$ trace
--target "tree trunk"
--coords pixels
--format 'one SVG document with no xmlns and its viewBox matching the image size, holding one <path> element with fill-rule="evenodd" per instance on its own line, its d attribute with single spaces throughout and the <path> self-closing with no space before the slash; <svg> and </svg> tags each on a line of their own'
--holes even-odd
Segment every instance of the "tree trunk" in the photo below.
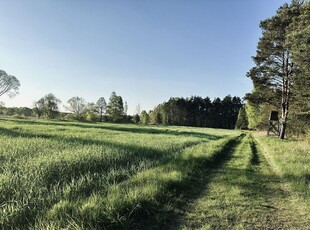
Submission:
<svg viewBox="0 0 310 230">
<path fill-rule="evenodd" d="M 289 92 L 287 92 L 286 100 L 284 102 L 282 106 L 282 114 L 281 127 L 280 131 L 279 136 L 280 139 L 284 139 L 285 135 L 286 128 L 288 115 L 289 109 Z"/>
<path fill-rule="evenodd" d="M 283 82 L 282 91 L 282 101 L 281 105 L 282 113 L 281 126 L 279 136 L 280 139 L 284 139 L 286 130 L 287 121 L 289 109 L 290 90 L 289 72 L 288 69 L 288 60 L 287 58 L 286 64 L 286 68 L 285 70 L 286 76 Z"/>
<path fill-rule="evenodd" d="M 280 139 L 284 139 L 286 130 L 288 114 L 289 110 L 290 90 L 290 77 L 292 73 L 292 71 L 289 67 L 293 68 L 293 63 L 289 64 L 289 53 L 287 50 L 285 55 L 285 53 L 283 53 L 283 58 L 282 71 L 284 74 L 282 80 L 282 93 L 281 110 L 282 114 L 281 119 L 281 126 L 279 136 Z"/>
<path fill-rule="evenodd" d="M 279 137 L 280 139 L 284 139 L 285 135 L 286 127 L 286 122 L 285 121 L 281 121 L 281 127 Z"/>
</svg>

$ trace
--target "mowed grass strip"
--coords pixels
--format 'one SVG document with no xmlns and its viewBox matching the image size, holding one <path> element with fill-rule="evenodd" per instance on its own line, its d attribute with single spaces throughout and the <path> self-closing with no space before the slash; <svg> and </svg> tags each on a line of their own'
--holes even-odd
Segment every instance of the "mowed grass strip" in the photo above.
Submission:
<svg viewBox="0 0 310 230">
<path fill-rule="evenodd" d="M 256 143 L 250 135 L 246 136 L 238 147 L 233 150 L 232 158 L 221 168 L 215 169 L 203 195 L 188 206 L 182 219 L 180 217 L 180 224 L 174 229 L 309 229 L 310 227 L 307 216 L 296 207 L 296 203 L 291 202 L 294 197 L 290 192 L 286 190 L 280 177 L 276 175 L 262 154 Z M 299 204 L 304 205 L 299 199 Z"/>
<path fill-rule="evenodd" d="M 164 186 L 151 182 L 154 175 L 160 178 L 162 172 L 168 172 L 162 178 L 168 178 L 172 175 L 176 175 L 170 163 L 178 161 L 187 149 L 202 145 L 206 148 L 214 142 L 226 141 L 236 136 L 239 132 L 207 129 L 200 129 L 180 127 L 152 127 L 129 125 L 97 124 L 89 124 L 74 122 L 58 122 L 31 120 L 2 120 L 0 122 L 0 194 L 0 222 L 1 228 L 35 228 L 84 227 L 111 226 L 117 228 L 126 224 L 133 225 L 133 221 L 140 211 L 146 209 L 142 204 L 146 197 L 146 202 L 158 199 L 159 194 L 169 193 L 169 186 Z M 155 210 L 166 210 L 169 205 L 169 201 L 163 206 L 159 204 Z"/>
</svg>

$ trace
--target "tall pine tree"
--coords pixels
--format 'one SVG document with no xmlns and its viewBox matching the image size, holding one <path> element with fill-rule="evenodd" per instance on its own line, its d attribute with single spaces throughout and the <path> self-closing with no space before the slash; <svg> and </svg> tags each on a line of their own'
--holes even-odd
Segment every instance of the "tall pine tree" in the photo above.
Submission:
<svg viewBox="0 0 310 230">
<path fill-rule="evenodd" d="M 294 18 L 300 14 L 300 9 L 301 3 L 294 1 L 290 5 L 286 4 L 279 8 L 275 16 L 260 22 L 260 26 L 262 30 L 263 34 L 258 43 L 256 56 L 253 59 L 256 65 L 246 75 L 252 79 L 254 85 L 254 89 L 252 93 L 246 95 L 246 98 L 250 103 L 255 104 L 268 103 L 277 107 L 281 112 L 281 124 L 279 138 L 284 139 L 286 130 L 288 114 L 289 114 L 291 95 L 291 88 L 293 81 L 295 65 L 291 57 L 291 53 L 286 44 L 286 36 L 288 27 L 292 23 Z"/>
<path fill-rule="evenodd" d="M 301 11 L 299 16 L 294 19 L 293 23 L 289 26 L 287 36 L 287 43 L 290 50 L 292 54 L 292 60 L 296 63 L 297 69 L 292 91 L 295 103 L 294 101 L 293 105 L 295 114 L 310 113 L 310 2 L 305 2 L 301 7 Z"/>
</svg>

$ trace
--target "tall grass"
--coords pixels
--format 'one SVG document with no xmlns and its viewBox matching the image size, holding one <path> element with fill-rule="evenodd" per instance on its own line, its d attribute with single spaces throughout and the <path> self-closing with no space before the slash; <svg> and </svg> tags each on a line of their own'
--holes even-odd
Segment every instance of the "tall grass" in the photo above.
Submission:
<svg viewBox="0 0 310 230">
<path fill-rule="evenodd" d="M 5 119 L 0 121 L 0 207 L 0 228 L 24 228 L 50 229 L 59 228 L 114 228 L 141 227 L 145 223 L 157 225 L 163 221 L 168 221 L 170 215 L 178 205 L 182 204 L 182 197 L 195 186 L 195 181 L 204 168 L 216 164 L 216 160 L 236 139 L 240 133 L 233 131 L 179 127 L 158 127 L 127 125 L 79 123 L 75 122 L 56 122 L 32 120 L 11 120 Z"/>
</svg>

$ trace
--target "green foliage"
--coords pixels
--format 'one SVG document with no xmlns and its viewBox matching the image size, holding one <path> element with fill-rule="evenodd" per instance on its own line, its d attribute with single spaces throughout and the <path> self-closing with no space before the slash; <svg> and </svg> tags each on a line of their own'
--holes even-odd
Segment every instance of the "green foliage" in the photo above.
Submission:
<svg viewBox="0 0 310 230">
<path fill-rule="evenodd" d="M 153 124 L 161 124 L 162 122 L 162 117 L 161 110 L 160 106 L 155 107 L 152 111 L 151 110 L 149 114 L 150 118 L 150 123 Z"/>
<path fill-rule="evenodd" d="M 3 105 L 4 106 L 0 105 L 0 114 L 9 115 L 7 116 L 17 115 L 25 117 L 31 117 L 33 113 L 33 110 L 29 108 L 25 107 L 13 107 L 7 108 Z"/>
<path fill-rule="evenodd" d="M 127 101 L 125 101 L 124 106 L 124 115 L 127 115 L 128 110 L 128 106 Z"/>
<path fill-rule="evenodd" d="M 36 103 L 35 101 L 35 106 L 33 110 L 36 115 L 37 113 L 38 118 L 39 118 L 43 115 L 44 115 L 49 119 L 53 119 L 57 117 L 59 113 L 58 109 L 59 109 L 58 107 L 61 101 L 57 98 L 51 93 L 49 93 L 38 101 Z"/>
<path fill-rule="evenodd" d="M 5 95 L 3 94 L 8 94 L 9 97 L 14 97 L 18 92 L 20 86 L 20 82 L 19 81 L 16 77 L 12 75 L 8 75 L 5 71 L 1 70 L 0 71 L 0 96 Z"/>
<path fill-rule="evenodd" d="M 3 109 L 3 114 L 6 115 L 11 116 L 15 114 L 15 109 L 10 107 L 11 108 L 7 108 Z"/>
<path fill-rule="evenodd" d="M 106 101 L 104 97 L 100 97 L 96 103 L 96 112 L 98 113 L 99 117 L 99 121 L 102 122 L 103 120 L 103 115 L 106 113 L 107 107 Z"/>
<path fill-rule="evenodd" d="M 112 121 L 114 122 L 118 122 L 122 121 L 124 114 L 123 101 L 121 96 L 117 96 L 115 92 L 112 92 L 111 97 L 110 95 L 109 102 L 107 108 L 107 113 Z"/>
<path fill-rule="evenodd" d="M 3 110 L 5 109 L 5 105 L 4 102 L 0 101 L 0 114 L 3 114 Z"/>
<path fill-rule="evenodd" d="M 131 121 L 135 124 L 141 123 L 140 122 L 140 116 L 137 114 L 133 115 L 133 116 Z"/>
<path fill-rule="evenodd" d="M 180 125 L 191 126 L 206 127 L 219 128 L 234 129 L 238 114 L 239 110 L 242 106 L 241 99 L 238 97 L 232 97 L 228 95 L 221 100 L 220 98 L 216 98 L 211 102 L 210 98 L 207 97 L 203 99 L 203 98 L 197 96 L 193 96 L 190 98 L 170 98 L 168 102 L 165 102 L 159 106 L 155 107 L 154 111 L 150 112 L 151 122 L 158 124 L 160 122 L 167 125 Z"/>
<path fill-rule="evenodd" d="M 292 57 L 295 63 L 298 68 L 295 74 L 295 79 L 294 84 L 292 90 L 292 95 L 294 99 L 292 103 L 292 109 L 290 121 L 291 121 L 290 127 L 292 131 L 289 133 L 300 135 L 305 134 L 307 130 L 310 126 L 310 119 L 308 115 L 310 112 L 310 47 L 310 2 L 305 2 L 301 7 L 301 12 L 299 16 L 293 19 L 295 20 L 290 25 L 286 37 L 288 46 L 292 54 Z"/>
<path fill-rule="evenodd" d="M 33 113 L 39 118 L 44 114 L 45 108 L 46 107 L 44 98 L 41 98 L 41 99 L 36 102 L 35 102 L 33 110 Z"/>
<path fill-rule="evenodd" d="M 292 54 L 294 62 L 298 65 L 300 71 L 298 78 L 305 78 L 309 79 L 310 78 L 305 76 L 310 73 L 310 62 L 309 64 L 310 56 L 310 39 L 309 41 L 310 35 L 310 2 L 305 2 L 301 7 L 299 16 L 294 18 L 294 21 L 290 25 L 288 29 L 288 33 L 286 35 L 287 40 L 287 44 Z"/>
<path fill-rule="evenodd" d="M 140 122 L 143 124 L 149 124 L 150 122 L 150 117 L 148 113 L 144 110 L 143 110 L 140 115 Z"/>
<path fill-rule="evenodd" d="M 86 113 L 80 114 L 69 113 L 68 115 L 67 113 L 64 117 L 65 120 L 80 121 L 86 121 Z"/>
<path fill-rule="evenodd" d="M 289 120 L 288 127 L 289 125 L 288 135 L 291 136 L 296 136 L 300 137 L 305 136 L 310 129 L 310 112 L 297 112 L 294 110 L 291 115 Z"/>
<path fill-rule="evenodd" d="M 85 112 L 86 107 L 87 107 L 85 99 L 81 97 L 72 97 L 67 101 L 68 105 L 69 106 L 65 106 L 66 109 L 71 112 L 75 114 L 79 115 Z"/>
<path fill-rule="evenodd" d="M 276 14 L 272 17 L 261 22 L 260 27 L 262 28 L 263 34 L 259 41 L 257 48 L 257 54 L 253 58 L 256 65 L 247 74 L 253 81 L 254 88 L 253 92 L 246 95 L 246 100 L 251 104 L 258 107 L 263 104 L 268 104 L 274 107 L 281 112 L 281 122 L 280 139 L 284 138 L 286 131 L 287 122 L 289 122 L 288 127 L 293 129 L 289 133 L 297 132 L 301 133 L 305 131 L 303 127 L 309 127 L 307 121 L 302 126 L 302 120 L 299 119 L 300 115 L 310 110 L 310 95 L 309 91 L 310 83 L 309 73 L 310 65 L 310 47 L 309 43 L 310 31 L 310 2 L 292 1 L 291 5 L 285 4 L 279 8 Z"/>
<path fill-rule="evenodd" d="M 276 108 L 266 103 L 258 105 L 253 105 L 249 103 L 248 102 L 245 106 L 245 108 L 248 120 L 248 128 L 252 130 L 267 130 L 270 111 L 275 110 L 276 110 Z"/>
<path fill-rule="evenodd" d="M 21 115 L 17 114 L 13 114 L 15 115 L 11 116 L 11 118 L 16 119 L 24 119 L 25 117 Z"/>
<path fill-rule="evenodd" d="M 246 112 L 245 107 L 242 107 L 239 111 L 238 117 L 236 123 L 236 129 L 240 129 L 243 130 L 248 129 L 248 120 Z"/>
<path fill-rule="evenodd" d="M 86 114 L 86 119 L 87 121 L 91 121 L 94 122 L 99 121 L 98 116 L 94 113 L 91 111 L 87 111 Z M 103 121 L 103 119 L 100 120 Z"/>
</svg>

